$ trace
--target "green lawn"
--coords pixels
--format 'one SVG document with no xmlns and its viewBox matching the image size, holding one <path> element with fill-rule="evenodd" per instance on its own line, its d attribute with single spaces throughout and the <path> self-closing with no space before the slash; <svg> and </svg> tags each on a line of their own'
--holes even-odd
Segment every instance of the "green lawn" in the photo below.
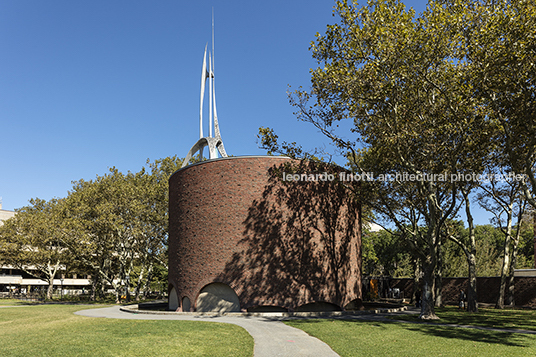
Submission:
<svg viewBox="0 0 536 357">
<path fill-rule="evenodd" d="M 0 300 L 0 305 L 11 305 L 12 307 L 0 308 L 0 334 L 1 338 L 0 355 L 5 356 L 252 356 L 254 343 L 252 338 L 243 328 L 233 325 L 209 322 L 130 320 L 95 318 L 74 315 L 73 312 L 92 307 L 71 305 L 25 305 L 12 301 Z"/>
<path fill-rule="evenodd" d="M 41 302 L 23 301 L 16 299 L 0 299 L 0 306 L 22 306 L 35 305 L 40 303 Z"/>
<path fill-rule="evenodd" d="M 234 325 L 208 322 L 131 320 L 92 318 L 75 315 L 72 312 L 91 307 L 80 305 L 39 305 L 11 300 L 0 300 L 0 306 L 11 306 L 0 309 L 0 356 L 202 356 L 253 356 L 253 338 L 243 329 Z M 384 322 L 357 320 L 336 320 L 319 319 L 315 320 L 292 320 L 284 323 L 299 328 L 329 344 L 340 356 L 532 356 L 536 356 L 536 335 L 532 335 L 450 327 L 438 325 L 407 323 L 394 321 Z M 453 308 L 437 309 L 441 323 L 467 324 L 492 327 L 506 327 L 536 330 L 536 311 L 482 309 L 480 314 L 468 314 Z M 396 316 L 416 321 L 416 316 Z"/>
<path fill-rule="evenodd" d="M 508 356 L 536 356 L 536 335 L 530 335 L 460 328 L 398 322 L 378 322 L 359 320 L 322 320 L 295 320 L 284 322 L 289 325 L 303 330 L 309 334 L 318 338 L 330 345 L 335 352 L 342 356 Z"/>
<path fill-rule="evenodd" d="M 501 310 L 495 309 L 486 309 L 480 308 L 478 313 L 471 313 L 461 310 L 456 307 L 435 308 L 436 313 L 440 320 L 432 320 L 427 322 L 447 324 L 453 324 L 479 326 L 497 328 L 518 329 L 531 330 L 536 331 L 536 310 L 523 310 L 505 309 Z M 418 315 L 403 315 L 399 316 L 390 317 L 394 319 L 419 322 Z"/>
</svg>

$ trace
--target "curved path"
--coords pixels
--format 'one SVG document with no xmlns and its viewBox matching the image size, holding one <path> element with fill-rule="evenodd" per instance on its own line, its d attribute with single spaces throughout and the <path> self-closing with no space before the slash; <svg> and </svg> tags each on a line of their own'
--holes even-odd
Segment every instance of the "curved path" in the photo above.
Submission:
<svg viewBox="0 0 536 357">
<path fill-rule="evenodd" d="M 286 325 L 280 321 L 266 317 L 250 316 L 237 317 L 223 316 L 189 315 L 191 314 L 178 315 L 164 314 L 139 314 L 121 311 L 119 306 L 112 306 L 112 307 L 82 310 L 74 314 L 91 317 L 127 319 L 154 320 L 160 319 L 166 320 L 209 321 L 234 324 L 243 327 L 255 340 L 254 357 L 289 356 L 324 356 L 328 357 L 333 356 L 338 356 L 327 344 L 301 330 Z"/>
</svg>

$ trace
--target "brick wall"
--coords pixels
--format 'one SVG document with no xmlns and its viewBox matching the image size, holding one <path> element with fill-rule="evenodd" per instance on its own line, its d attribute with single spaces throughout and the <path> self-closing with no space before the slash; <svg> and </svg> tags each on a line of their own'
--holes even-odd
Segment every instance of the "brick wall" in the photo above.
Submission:
<svg viewBox="0 0 536 357">
<path fill-rule="evenodd" d="M 287 158 L 268 157 L 237 157 L 206 161 L 177 171 L 170 179 L 169 236 L 169 283 L 176 289 L 180 302 L 184 296 L 190 299 L 193 309 L 200 290 L 209 283 L 222 282 L 233 288 L 239 297 L 242 309 L 262 305 L 273 305 L 293 309 L 309 302 L 324 301 L 341 306 L 361 297 L 360 270 L 360 234 L 359 205 L 346 190 L 335 182 L 280 182 L 281 171 L 305 172 L 335 170 L 331 165 L 295 162 Z"/>
<path fill-rule="evenodd" d="M 515 299 L 515 304 L 519 306 L 531 306 L 536 307 L 536 277 L 515 277 L 514 283 L 515 287 L 514 295 Z M 477 277 L 477 286 L 478 302 L 485 303 L 495 304 L 498 298 L 500 283 L 500 277 Z M 448 304 L 457 304 L 461 289 L 467 292 L 468 282 L 467 278 L 442 278 L 442 290 L 443 300 Z M 390 287 L 397 288 L 404 292 L 404 296 L 409 298 L 413 291 L 413 279 L 390 279 Z"/>
</svg>

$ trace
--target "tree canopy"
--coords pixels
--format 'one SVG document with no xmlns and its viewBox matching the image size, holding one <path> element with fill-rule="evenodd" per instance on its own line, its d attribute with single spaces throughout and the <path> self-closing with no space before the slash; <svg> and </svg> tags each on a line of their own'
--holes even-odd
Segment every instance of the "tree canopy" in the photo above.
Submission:
<svg viewBox="0 0 536 357">
<path fill-rule="evenodd" d="M 173 156 L 153 162 L 147 161 L 147 166 L 136 173 L 129 172 L 125 174 L 112 167 L 107 174 L 88 180 L 75 181 L 67 197 L 48 201 L 33 199 L 30 206 L 22 208 L 0 228 L 0 247 L 4 261 L 20 269 L 36 267 L 43 279 L 49 282 L 49 299 L 52 292 L 52 282 L 55 276 L 69 272 L 90 275 L 93 286 L 92 295 L 102 295 L 107 285 L 114 289 L 117 302 L 124 293 L 128 300 L 131 286 L 135 287 L 136 298 L 148 290 L 155 277 L 162 279 L 163 286 L 168 285 L 162 271 L 167 269 L 168 209 L 168 177 L 180 167 L 183 160 Z"/>
<path fill-rule="evenodd" d="M 535 5 L 530 1 L 485 0 L 468 3 L 456 0 L 430 1 L 425 11 L 420 15 L 397 0 L 372 0 L 362 7 L 355 1 L 336 1 L 334 13 L 339 22 L 327 26 L 325 33 L 317 35 L 309 48 L 319 67 L 311 69 L 311 90 L 298 89 L 289 95 L 299 120 L 312 124 L 328 137 L 356 173 L 372 173 L 375 179 L 365 181 L 356 195 L 380 217 L 396 226 L 397 234 L 423 266 L 424 280 L 422 318 L 435 318 L 433 304 L 441 302 L 435 284 L 443 266 L 442 246 L 447 238 L 457 243 L 466 255 L 473 292 L 470 297 L 476 307 L 476 242 L 470 200 L 471 194 L 478 190 L 482 173 L 509 170 L 517 174 L 524 173 L 522 184 L 526 198 L 534 204 L 535 127 L 534 114 Z M 471 231 L 467 239 L 453 234 L 448 222 L 455 220 L 462 206 Z M 271 152 L 277 152 L 277 136 L 271 128 L 261 128 L 261 144 Z M 295 156 L 297 144 L 285 144 L 279 151 L 290 151 Z"/>
</svg>

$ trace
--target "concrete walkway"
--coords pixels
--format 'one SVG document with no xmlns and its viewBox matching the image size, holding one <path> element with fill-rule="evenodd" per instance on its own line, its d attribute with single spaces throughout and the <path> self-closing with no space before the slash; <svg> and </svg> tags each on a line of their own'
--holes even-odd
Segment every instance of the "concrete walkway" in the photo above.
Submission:
<svg viewBox="0 0 536 357">
<path fill-rule="evenodd" d="M 85 310 L 75 312 L 75 314 L 92 317 L 128 319 L 155 320 L 159 319 L 166 320 L 209 321 L 234 324 L 243 327 L 255 340 L 254 357 L 289 356 L 339 356 L 327 344 L 307 334 L 303 331 L 286 325 L 279 320 L 308 319 L 316 317 L 250 316 L 217 316 L 186 314 L 157 314 L 124 312 L 119 305 L 111 307 Z M 421 309 L 409 308 L 407 310 L 393 313 L 385 313 L 323 317 L 319 318 L 354 319 L 371 321 L 392 322 L 398 322 L 412 324 L 421 324 L 462 328 L 468 328 L 511 333 L 536 334 L 536 331 L 515 329 L 508 329 L 492 327 L 485 327 L 417 321 L 394 320 L 386 316 L 391 316 L 410 314 L 418 314 Z"/>
<path fill-rule="evenodd" d="M 147 320 L 158 320 L 208 321 L 234 324 L 244 328 L 255 340 L 254 357 L 291 356 L 324 356 L 328 357 L 333 356 L 338 356 L 327 344 L 307 334 L 303 331 L 286 325 L 282 322 L 268 317 L 246 316 L 241 317 L 193 315 L 139 314 L 121 311 L 119 306 L 91 309 L 75 312 L 75 314 L 90 317 Z"/>
</svg>

